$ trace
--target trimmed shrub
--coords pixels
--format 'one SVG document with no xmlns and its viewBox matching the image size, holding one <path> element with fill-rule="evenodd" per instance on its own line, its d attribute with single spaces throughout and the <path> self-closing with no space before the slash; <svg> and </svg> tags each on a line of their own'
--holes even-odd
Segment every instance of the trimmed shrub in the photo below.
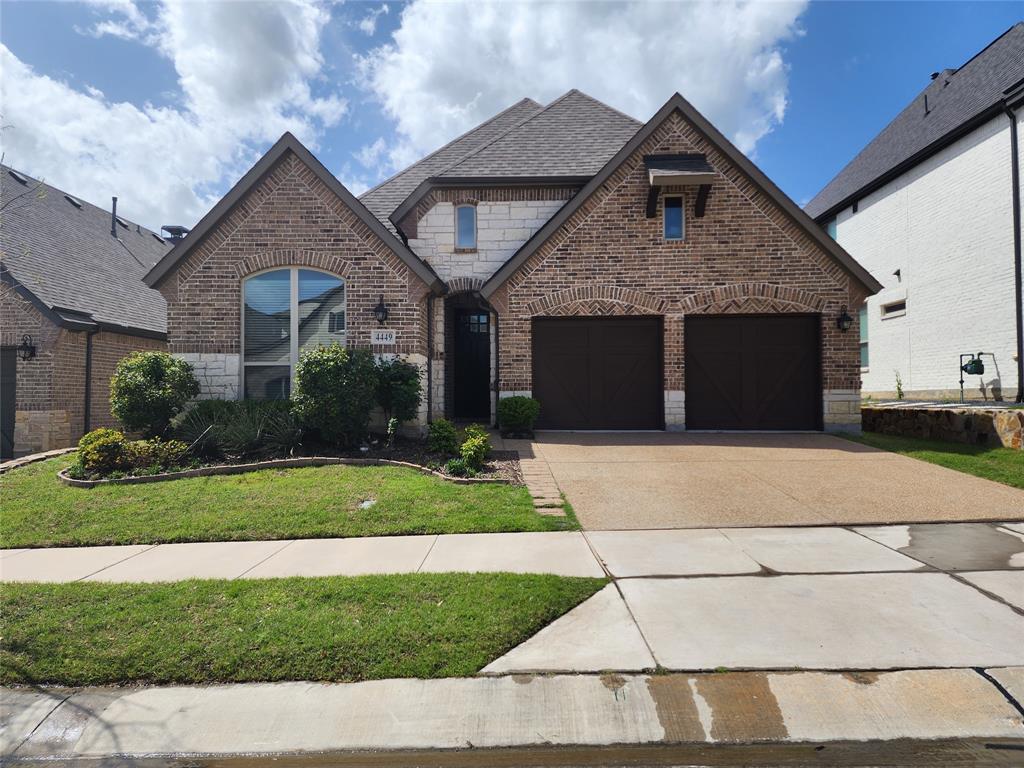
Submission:
<svg viewBox="0 0 1024 768">
<path fill-rule="evenodd" d="M 399 423 L 409 421 L 416 417 L 421 401 L 421 384 L 419 367 L 400 359 L 383 360 L 377 361 L 377 385 L 376 396 L 377 402 L 384 411 L 385 423 L 393 418 L 397 419 Z"/>
<path fill-rule="evenodd" d="M 179 467 L 185 462 L 185 458 L 188 453 L 188 444 L 178 440 L 162 440 L 158 438 L 135 441 L 128 443 L 125 453 L 127 466 L 137 474 L 147 471 L 151 474 Z"/>
<path fill-rule="evenodd" d="M 485 460 L 491 449 L 488 435 L 477 435 L 466 439 L 462 444 L 460 450 L 460 454 L 462 459 L 466 465 L 475 471 L 482 469 Z"/>
<path fill-rule="evenodd" d="M 81 468 L 87 474 L 107 475 L 112 472 L 126 470 L 130 465 L 128 454 L 128 446 L 129 442 L 122 432 L 111 429 L 101 428 L 89 432 L 80 439 L 78 446 L 78 457 Z"/>
<path fill-rule="evenodd" d="M 540 412 L 540 405 L 538 401 L 530 397 L 514 396 L 499 399 L 497 405 L 497 416 L 500 430 L 503 436 L 532 435 L 533 429 Z"/>
<path fill-rule="evenodd" d="M 317 430 L 325 442 L 347 448 L 357 445 L 366 435 L 372 409 L 376 399 L 377 371 L 372 354 L 367 350 L 349 350 L 334 343 L 306 351 L 301 356 L 296 369 L 296 384 L 293 399 L 295 409 L 301 423 L 308 428 Z"/>
<path fill-rule="evenodd" d="M 451 422 L 445 419 L 439 419 L 429 424 L 427 441 L 428 450 L 432 452 L 450 456 L 456 454 L 459 446 L 456 428 Z"/>
<path fill-rule="evenodd" d="M 464 459 L 460 458 L 452 458 L 444 465 L 444 469 L 447 474 L 458 477 L 473 477 L 476 473 L 472 467 L 468 466 Z"/>
<path fill-rule="evenodd" d="M 200 389 L 191 365 L 164 352 L 156 351 L 143 351 L 132 353 L 120 361 L 111 380 L 110 404 L 112 413 L 126 429 L 141 432 L 148 437 L 159 436 L 166 432 L 172 418 L 182 410 L 185 405 L 199 394 Z"/>
</svg>

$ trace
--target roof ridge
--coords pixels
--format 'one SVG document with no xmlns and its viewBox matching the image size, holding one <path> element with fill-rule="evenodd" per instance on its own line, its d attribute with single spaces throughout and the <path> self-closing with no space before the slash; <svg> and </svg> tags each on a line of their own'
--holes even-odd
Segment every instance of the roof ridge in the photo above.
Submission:
<svg viewBox="0 0 1024 768">
<path fill-rule="evenodd" d="M 464 155 L 450 165 L 441 170 L 436 176 L 444 175 L 445 174 L 470 158 L 473 157 L 527 123 L 546 112 L 554 106 L 567 98 L 577 90 L 571 89 L 566 92 L 537 111 L 515 124 L 496 136 L 490 141 L 485 143 Z"/>
<path fill-rule="evenodd" d="M 525 103 L 532 103 L 543 110 L 543 105 L 528 97 L 524 97 L 496 114 L 459 135 L 418 160 L 393 174 L 357 196 L 360 200 L 386 184 L 398 178 L 455 144 L 488 125 L 493 123 L 503 116 Z"/>
<path fill-rule="evenodd" d="M 539 117 L 574 94 L 582 97 L 624 117 L 636 123 L 638 127 L 644 124 L 597 99 L 575 88 L 572 88 L 550 102 L 541 109 L 511 127 L 491 140 L 478 147 L 439 172 L 436 176 L 441 176 L 456 168 L 467 160 L 477 155 L 534 119 Z"/>
<path fill-rule="evenodd" d="M 970 64 L 977 58 L 983 54 L 990 48 L 1015 29 L 1019 27 L 1024 27 L 1024 21 L 1019 21 L 1012 25 L 983 48 L 958 67 L 954 69 L 954 74 L 958 73 Z"/>
<path fill-rule="evenodd" d="M 9 171 L 13 171 L 40 185 L 61 195 L 72 198 L 81 203 L 108 215 L 112 214 L 112 211 L 106 208 L 95 204 L 84 198 L 61 189 L 49 183 L 44 180 L 6 164 L 0 164 L 0 168 L 5 172 Z M 132 221 L 119 214 L 115 214 L 128 224 L 137 227 L 147 234 L 151 234 L 162 237 L 159 233 L 141 225 L 138 222 Z"/>
</svg>

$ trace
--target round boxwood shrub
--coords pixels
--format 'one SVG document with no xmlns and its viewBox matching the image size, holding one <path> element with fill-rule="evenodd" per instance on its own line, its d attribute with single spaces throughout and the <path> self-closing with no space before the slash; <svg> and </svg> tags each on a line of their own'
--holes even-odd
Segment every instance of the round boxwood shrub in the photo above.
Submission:
<svg viewBox="0 0 1024 768">
<path fill-rule="evenodd" d="M 78 464 L 86 474 L 105 475 L 129 468 L 130 464 L 128 453 L 129 442 L 123 433 L 113 429 L 101 428 L 85 434 L 80 440 L 78 446 Z"/>
<path fill-rule="evenodd" d="M 438 419 L 431 423 L 428 429 L 427 445 L 429 451 L 449 456 L 454 456 L 459 448 L 457 431 L 453 423 L 445 419 Z"/>
<path fill-rule="evenodd" d="M 376 401 L 377 377 L 373 355 L 367 350 L 349 350 L 335 343 L 306 351 L 301 356 L 296 369 L 296 384 L 293 399 L 296 413 L 304 426 L 317 431 L 325 442 L 345 448 L 356 446 L 366 435 L 371 413 Z"/>
<path fill-rule="evenodd" d="M 198 395 L 200 390 L 191 365 L 164 352 L 156 351 L 134 352 L 120 361 L 111 380 L 110 410 L 127 430 L 142 432 L 147 437 L 164 435 L 173 417 L 180 412 L 187 403 Z"/>
<path fill-rule="evenodd" d="M 498 399 L 497 408 L 497 417 L 502 436 L 531 435 L 540 411 L 540 403 L 531 397 L 517 396 Z"/>
</svg>

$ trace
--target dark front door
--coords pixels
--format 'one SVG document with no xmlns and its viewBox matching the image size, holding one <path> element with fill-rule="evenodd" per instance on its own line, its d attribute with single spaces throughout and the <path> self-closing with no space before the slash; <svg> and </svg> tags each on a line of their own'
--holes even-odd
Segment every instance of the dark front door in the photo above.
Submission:
<svg viewBox="0 0 1024 768">
<path fill-rule="evenodd" d="M 454 336 L 453 414 L 456 418 L 475 419 L 490 419 L 490 348 L 489 313 L 481 309 L 456 309 Z"/>
<path fill-rule="evenodd" d="M 662 429 L 664 422 L 662 367 L 662 326 L 660 317 L 634 318 L 535 318 L 532 330 L 533 358 L 533 396 L 542 404 L 538 427 L 552 429 Z"/>
<path fill-rule="evenodd" d="M 685 322 L 685 382 L 686 424 L 688 429 L 716 429 L 814 430 L 822 428 L 822 413 L 819 317 L 807 315 L 742 316 L 689 316 Z"/>
<path fill-rule="evenodd" d="M 15 348 L 1 348 L 0 353 L 0 459 L 8 459 L 14 456 L 14 431 L 16 408 L 16 367 L 17 353 Z"/>
</svg>

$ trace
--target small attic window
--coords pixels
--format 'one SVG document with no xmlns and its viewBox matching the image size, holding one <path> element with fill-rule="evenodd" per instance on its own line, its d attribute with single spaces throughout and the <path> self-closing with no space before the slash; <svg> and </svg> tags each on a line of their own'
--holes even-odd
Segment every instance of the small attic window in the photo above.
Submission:
<svg viewBox="0 0 1024 768">
<path fill-rule="evenodd" d="M 9 169 L 8 174 L 13 178 L 21 184 L 26 186 L 28 183 L 28 178 L 22 174 L 12 169 Z"/>
<path fill-rule="evenodd" d="M 63 198 L 75 207 L 75 208 L 80 209 L 82 208 L 82 202 L 73 197 L 69 195 L 65 194 Z"/>
</svg>

